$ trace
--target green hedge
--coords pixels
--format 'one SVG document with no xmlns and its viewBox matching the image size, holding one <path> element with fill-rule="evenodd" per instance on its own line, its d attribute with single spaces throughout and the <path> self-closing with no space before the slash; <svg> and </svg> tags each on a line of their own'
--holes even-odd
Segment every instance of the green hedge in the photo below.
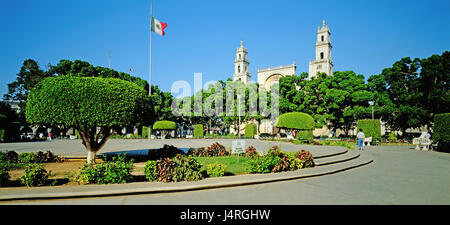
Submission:
<svg viewBox="0 0 450 225">
<path fill-rule="evenodd" d="M 194 138 L 199 138 L 204 136 L 203 129 L 203 125 L 201 124 L 196 124 L 198 125 L 194 125 Z"/>
<path fill-rule="evenodd" d="M 250 123 L 245 126 L 245 131 L 244 135 L 245 137 L 254 138 L 254 137 L 257 133 L 257 128 L 256 124 Z"/>
<path fill-rule="evenodd" d="M 177 127 L 175 122 L 171 121 L 158 121 L 154 123 L 153 128 L 155 130 L 175 130 Z"/>
<path fill-rule="evenodd" d="M 359 129 L 362 129 L 363 133 L 364 133 L 366 138 L 371 137 L 372 137 L 372 142 L 374 143 L 377 141 L 375 140 L 381 141 L 381 128 L 380 121 L 377 119 L 363 119 L 357 121 L 357 132 L 359 132 Z"/>
<path fill-rule="evenodd" d="M 287 129 L 302 130 L 313 130 L 315 127 L 315 122 L 313 118 L 308 114 L 299 112 L 289 112 L 291 113 L 286 113 L 279 116 L 278 121 L 277 119 L 276 127 L 281 128 Z"/>
<path fill-rule="evenodd" d="M 301 130 L 299 131 L 298 131 L 297 135 L 297 139 L 301 141 L 312 141 L 314 138 L 313 134 L 313 130 Z"/>
<path fill-rule="evenodd" d="M 142 129 L 142 136 L 146 138 L 150 137 L 149 136 L 149 127 L 147 126 L 143 126 Z"/>
<path fill-rule="evenodd" d="M 438 146 L 437 150 L 440 151 L 446 152 L 450 152 L 450 113 L 444 113 L 442 114 L 436 114 L 434 117 L 433 138 L 432 138 L 434 143 L 438 141 Z"/>
</svg>

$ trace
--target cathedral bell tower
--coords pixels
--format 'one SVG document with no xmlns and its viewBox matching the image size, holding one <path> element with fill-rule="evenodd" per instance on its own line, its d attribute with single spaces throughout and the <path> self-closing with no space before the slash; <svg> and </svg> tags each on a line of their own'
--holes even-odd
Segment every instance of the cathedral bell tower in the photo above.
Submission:
<svg viewBox="0 0 450 225">
<path fill-rule="evenodd" d="M 323 72 L 329 75 L 333 75 L 333 63 L 331 58 L 331 54 L 332 46 L 330 40 L 330 31 L 329 27 L 325 23 L 323 20 L 322 27 L 318 27 L 317 34 L 317 39 L 315 47 L 316 49 L 316 60 L 309 62 L 309 78 L 316 77 L 318 73 L 322 73 Z"/>
<path fill-rule="evenodd" d="M 244 84 L 250 83 L 251 79 L 251 76 L 249 70 L 249 63 L 250 65 L 247 55 L 247 50 L 243 45 L 243 41 L 241 41 L 241 46 L 237 49 L 235 61 L 234 60 L 235 67 L 235 71 L 233 77 L 233 81 L 241 80 Z"/>
</svg>

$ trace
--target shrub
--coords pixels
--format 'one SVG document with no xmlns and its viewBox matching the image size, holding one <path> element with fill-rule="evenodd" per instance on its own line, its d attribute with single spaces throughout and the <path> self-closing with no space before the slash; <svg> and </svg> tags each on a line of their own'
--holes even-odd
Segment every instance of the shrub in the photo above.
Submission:
<svg viewBox="0 0 450 225">
<path fill-rule="evenodd" d="M 78 174 L 75 178 L 75 181 L 82 183 L 112 184 L 115 183 L 125 183 L 132 180 L 131 172 L 133 171 L 133 160 L 127 161 L 125 159 L 125 155 L 119 155 L 117 158 L 113 156 L 112 160 L 108 160 L 105 156 L 103 163 L 96 165 L 91 164 L 87 164 L 80 170 Z"/>
<path fill-rule="evenodd" d="M 372 143 L 375 143 L 377 140 L 381 142 L 381 130 L 380 121 L 377 119 L 364 119 L 362 120 L 358 120 L 357 125 L 357 130 L 359 133 L 359 129 L 362 129 L 363 133 L 364 133 L 366 138 L 371 137 L 372 137 Z"/>
<path fill-rule="evenodd" d="M 440 151 L 446 152 L 450 152 L 450 113 L 445 113 L 441 114 L 436 114 L 434 117 L 433 136 L 434 134 L 433 141 L 434 142 L 438 142 L 438 146 L 437 150 Z"/>
<path fill-rule="evenodd" d="M 24 152 L 25 153 L 20 153 L 18 156 L 18 162 L 21 163 L 35 163 L 36 161 L 36 154 L 31 152 L 32 153 L 28 153 Z"/>
<path fill-rule="evenodd" d="M 7 153 L 6 151 L 5 157 L 5 161 L 8 162 L 13 163 L 17 163 L 18 161 L 18 154 L 14 151 L 8 151 Z"/>
<path fill-rule="evenodd" d="M 305 168 L 314 167 L 315 165 L 314 163 L 312 154 L 308 151 L 304 150 L 301 150 L 295 154 L 295 158 L 300 160 L 302 164 L 302 166 L 298 169 Z"/>
<path fill-rule="evenodd" d="M 189 152 L 189 156 L 190 155 L 201 157 L 221 156 L 226 156 L 230 154 L 223 145 L 220 144 L 216 142 L 217 143 L 213 143 L 210 147 L 204 148 L 199 148 L 194 150 L 190 150 Z"/>
<path fill-rule="evenodd" d="M 245 130 L 244 135 L 245 137 L 254 138 L 254 137 L 257 133 L 257 128 L 256 124 L 250 123 L 245 126 Z"/>
<path fill-rule="evenodd" d="M 147 126 L 143 126 L 142 129 L 142 136 L 146 138 L 150 137 L 149 136 L 149 127 Z"/>
<path fill-rule="evenodd" d="M 277 146 L 273 146 L 268 152 L 266 155 L 258 157 L 251 161 L 249 167 L 249 171 L 252 173 L 265 173 L 276 172 L 272 170 L 281 162 L 283 164 L 282 159 L 284 155 L 279 149 Z M 278 166 L 275 170 L 279 170 L 283 166 Z"/>
<path fill-rule="evenodd" d="M 306 168 L 314 166 L 313 158 L 310 152 L 303 150 L 296 153 L 286 153 L 280 150 L 277 146 L 273 146 L 266 155 L 262 156 L 256 158 L 250 162 L 249 171 L 252 173 L 266 173 L 275 172 L 290 171 L 298 169 Z"/>
<path fill-rule="evenodd" d="M 208 164 L 207 167 L 207 175 L 211 177 L 217 177 L 224 176 L 227 170 L 227 166 L 223 164 L 217 163 L 213 163 L 215 164 Z"/>
<path fill-rule="evenodd" d="M 164 145 L 163 148 L 158 149 L 156 150 L 152 150 L 148 151 L 148 160 L 157 160 L 163 158 L 172 158 L 176 156 L 178 154 L 183 154 L 185 153 L 181 150 L 171 145 Z"/>
<path fill-rule="evenodd" d="M 47 163 L 56 162 L 60 162 L 64 161 L 64 158 L 58 156 L 52 152 L 50 151 L 46 151 L 45 153 L 41 151 L 37 151 L 39 152 L 35 153 L 35 163 Z"/>
<path fill-rule="evenodd" d="M 25 173 L 24 175 L 20 177 L 21 183 L 27 186 L 36 186 L 45 185 L 49 184 L 49 174 L 44 168 L 41 164 L 36 164 L 32 163 L 34 164 L 30 164 L 25 167 Z"/>
<path fill-rule="evenodd" d="M 0 186 L 7 186 L 9 182 L 10 176 L 8 170 L 3 168 L 0 168 Z"/>
<path fill-rule="evenodd" d="M 6 136 L 6 134 L 5 136 L 6 132 L 5 129 L 0 129 L 0 141 L 4 141 Z"/>
<path fill-rule="evenodd" d="M 396 142 L 397 140 L 397 138 L 394 132 L 390 132 L 388 138 L 389 142 Z"/>
<path fill-rule="evenodd" d="M 148 160 L 150 161 L 147 161 L 144 167 L 144 171 L 146 178 L 150 181 L 157 181 L 157 161 L 153 160 Z"/>
<path fill-rule="evenodd" d="M 254 159 L 254 158 L 258 157 L 259 154 L 258 153 L 256 150 L 257 149 L 253 146 L 250 146 L 246 148 L 245 151 L 245 155 L 243 155 L 247 158 L 250 158 Z"/>
<path fill-rule="evenodd" d="M 177 155 L 176 157 L 172 158 L 167 158 L 159 160 L 157 162 L 156 176 L 158 181 L 163 182 L 168 182 L 189 181 L 194 181 L 202 179 L 204 177 L 200 171 L 201 166 L 195 159 L 190 156 Z M 150 178 L 151 174 L 148 175 Z"/>
<path fill-rule="evenodd" d="M 196 124 L 198 125 L 194 125 L 194 138 L 199 138 L 204 136 L 203 131 L 203 125 L 201 124 Z"/>
<path fill-rule="evenodd" d="M 298 130 L 297 136 L 297 140 L 302 141 L 308 141 L 308 142 L 313 140 L 314 136 L 313 138 L 313 130 L 300 130 L 299 132 Z"/>
</svg>

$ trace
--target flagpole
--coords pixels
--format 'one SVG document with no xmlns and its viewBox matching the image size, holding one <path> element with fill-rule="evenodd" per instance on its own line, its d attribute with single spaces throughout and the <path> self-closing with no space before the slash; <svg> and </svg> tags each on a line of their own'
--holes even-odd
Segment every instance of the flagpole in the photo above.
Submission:
<svg viewBox="0 0 450 225">
<path fill-rule="evenodd" d="M 153 21 L 152 12 L 152 0 L 150 3 L 150 18 L 151 16 L 150 21 L 150 52 L 149 56 L 150 54 L 149 67 L 149 96 L 151 96 L 151 65 L 152 59 L 151 61 L 152 49 L 152 19 Z"/>
</svg>

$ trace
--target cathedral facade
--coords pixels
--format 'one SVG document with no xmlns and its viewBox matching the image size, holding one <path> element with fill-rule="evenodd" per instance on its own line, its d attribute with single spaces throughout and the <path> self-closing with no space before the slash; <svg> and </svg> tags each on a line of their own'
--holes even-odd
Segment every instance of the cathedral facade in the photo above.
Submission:
<svg viewBox="0 0 450 225">
<path fill-rule="evenodd" d="M 329 27 L 328 27 L 323 20 L 322 27 L 317 28 L 317 38 L 315 47 L 316 51 L 316 59 L 309 62 L 309 74 L 308 79 L 316 77 L 318 73 L 324 72 L 329 75 L 333 75 L 333 63 L 331 59 L 331 52 L 332 46 L 330 40 L 330 35 L 331 35 Z M 268 90 L 270 90 L 272 85 L 278 83 L 281 77 L 287 76 L 296 75 L 296 65 L 294 61 L 292 64 L 269 68 L 259 69 L 257 71 L 257 81 L 260 87 L 264 87 Z M 239 80 L 246 84 L 251 82 L 251 75 L 249 69 L 249 62 L 247 49 L 243 46 L 243 41 L 241 41 L 241 46 L 237 48 L 235 62 L 234 60 L 235 67 L 235 71 L 233 75 L 233 81 L 237 81 Z"/>
<path fill-rule="evenodd" d="M 309 61 L 309 68 L 308 79 L 318 76 L 316 75 L 323 72 L 329 75 L 333 75 L 333 63 L 331 59 L 331 53 L 332 47 L 330 39 L 331 32 L 329 28 L 323 20 L 322 26 L 317 28 L 317 37 L 315 47 L 315 61 Z M 257 70 L 257 82 L 261 88 L 262 86 L 267 90 L 271 89 L 272 85 L 277 84 L 282 77 L 296 75 L 296 65 L 294 61 L 292 64 L 266 68 Z M 252 83 L 249 68 L 248 52 L 244 45 L 243 41 L 241 41 L 240 47 L 237 48 L 234 63 L 234 68 L 233 81 L 241 81 L 246 84 Z M 258 128 L 259 133 L 270 133 L 272 134 L 276 132 L 274 127 L 275 121 L 267 119 L 261 121 Z M 319 135 L 330 131 L 317 131 L 316 129 L 315 134 Z M 246 124 L 241 124 L 241 133 Z M 236 132 L 235 128 L 230 128 L 232 132 Z"/>
</svg>

